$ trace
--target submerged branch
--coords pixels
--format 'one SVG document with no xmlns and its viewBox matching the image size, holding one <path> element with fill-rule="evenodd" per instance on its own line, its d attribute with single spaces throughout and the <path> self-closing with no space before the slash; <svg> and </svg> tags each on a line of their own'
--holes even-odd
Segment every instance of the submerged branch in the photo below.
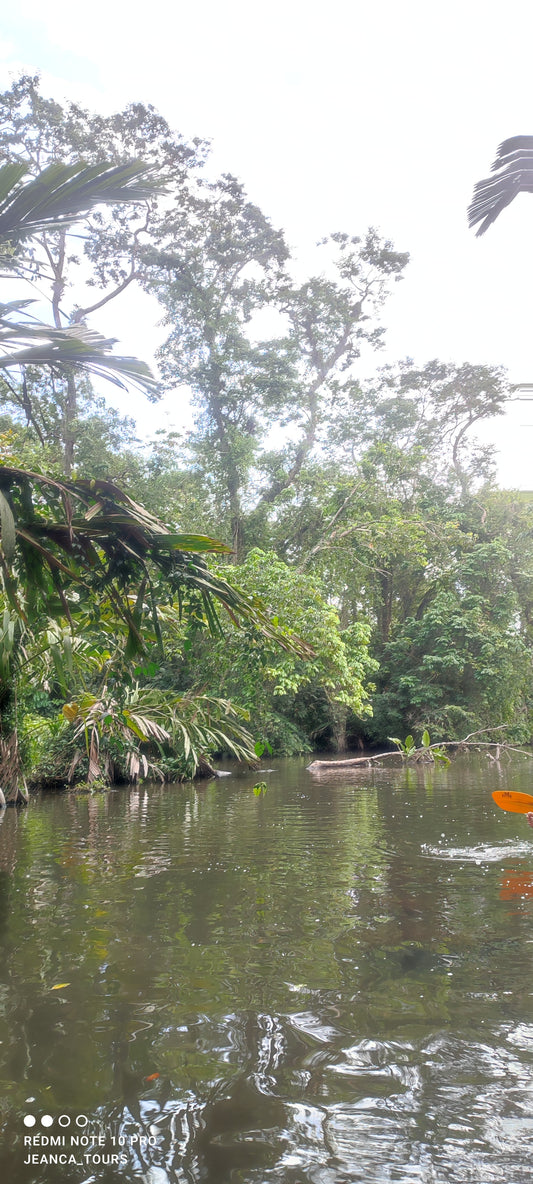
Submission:
<svg viewBox="0 0 533 1184">
<path fill-rule="evenodd" d="M 505 729 L 510 725 L 500 725 L 496 727 L 483 728 L 468 734 L 464 739 L 445 741 L 413 748 L 408 752 L 404 752 L 399 749 L 393 751 L 371 755 L 360 756 L 343 760 L 318 760 L 311 763 L 306 770 L 310 772 L 317 772 L 323 769 L 335 769 L 340 770 L 358 767 L 366 767 L 391 758 L 398 758 L 402 761 L 410 761 L 415 762 L 426 761 L 434 763 L 433 752 L 441 752 L 445 749 L 471 749 L 476 750 L 487 749 L 497 749 L 496 755 L 490 759 L 497 760 L 502 752 L 512 752 L 531 757 L 533 753 L 523 748 L 518 748 L 502 740 L 491 742 L 472 739 L 483 733 Z"/>
</svg>

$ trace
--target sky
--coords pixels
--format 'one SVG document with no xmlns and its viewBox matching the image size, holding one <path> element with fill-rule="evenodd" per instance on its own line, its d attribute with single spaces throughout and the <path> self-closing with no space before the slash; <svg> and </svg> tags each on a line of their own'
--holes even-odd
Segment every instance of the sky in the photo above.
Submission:
<svg viewBox="0 0 533 1184">
<path fill-rule="evenodd" d="M 185 137 L 200 136 L 212 141 L 211 169 L 234 173 L 243 181 L 251 198 L 284 230 L 303 266 L 319 238 L 338 229 L 356 235 L 372 225 L 412 257 L 405 276 L 386 305 L 387 361 L 410 356 L 419 364 L 436 357 L 448 362 L 504 365 L 513 383 L 533 382 L 533 195 L 521 194 L 481 239 L 468 229 L 466 213 L 475 182 L 488 175 L 499 142 L 513 135 L 533 133 L 533 6 L 513 0 L 497 7 L 477 0 L 429 4 L 427 0 L 270 0 L 269 5 L 254 5 L 248 0 L 152 0 L 149 5 L 93 0 L 89 8 L 61 0 L 48 7 L 39 0 L 26 0 L 22 7 L 0 16 L 0 85 L 6 88 L 21 71 L 41 72 L 43 91 L 59 100 L 72 98 L 93 109 L 109 113 L 134 100 L 153 104 Z M 486 424 L 484 438 L 498 444 L 500 481 L 509 487 L 532 488 L 533 402 L 516 401 L 503 419 Z M 154 329 L 154 306 L 129 293 L 102 314 L 94 327 L 120 337 L 120 351 L 150 359 L 162 332 Z M 184 398 L 173 396 L 158 413 L 162 426 L 189 422 Z M 140 396 L 130 395 L 121 408 L 138 415 L 141 432 L 147 417 Z"/>
</svg>

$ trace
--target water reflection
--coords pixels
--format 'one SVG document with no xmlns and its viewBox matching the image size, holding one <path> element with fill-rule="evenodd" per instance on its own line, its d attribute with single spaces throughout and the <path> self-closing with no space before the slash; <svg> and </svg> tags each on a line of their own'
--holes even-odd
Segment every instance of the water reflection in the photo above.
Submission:
<svg viewBox="0 0 533 1184">
<path fill-rule="evenodd" d="M 525 873 L 512 870 L 508 870 L 503 874 L 500 892 L 500 899 L 505 900 L 509 900 L 517 897 L 524 898 L 533 898 L 533 868 Z"/>
<path fill-rule="evenodd" d="M 3 1167 L 13 1184 L 108 1181 L 306 1184 L 351 1184 L 355 1181 L 518 1181 L 527 1178 L 533 1083 L 533 1020 L 531 962 L 533 939 L 533 848 L 521 818 L 498 812 L 489 794 L 497 784 L 526 789 L 524 764 L 499 768 L 461 757 L 450 770 L 366 770 L 364 776 L 312 780 L 299 761 L 277 763 L 265 797 L 255 798 L 246 776 L 206 787 L 150 787 L 89 797 L 59 794 L 34 802 L 27 812 L 7 811 L 0 834 L 0 1060 Z M 80 1164 L 23 1164 L 22 1115 L 89 1115 L 92 1142 Z"/>
</svg>

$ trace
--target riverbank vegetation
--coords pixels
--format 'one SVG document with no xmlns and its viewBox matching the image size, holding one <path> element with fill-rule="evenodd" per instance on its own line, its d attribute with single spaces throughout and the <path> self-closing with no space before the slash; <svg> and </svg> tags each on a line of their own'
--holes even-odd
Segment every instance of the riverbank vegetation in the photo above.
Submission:
<svg viewBox="0 0 533 1184">
<path fill-rule="evenodd" d="M 2 307 L 0 396 L 1 680 L 3 788 L 19 784 L 22 766 L 37 783 L 191 776 L 208 766 L 214 753 L 230 753 L 250 762 L 267 747 L 278 754 L 386 744 L 390 735 L 458 739 L 471 731 L 505 726 L 508 741 L 530 741 L 533 497 L 496 488 L 492 452 L 476 440 L 476 424 L 503 412 L 510 392 L 504 371 L 476 362 L 378 363 L 385 333 L 387 299 L 409 260 L 376 230 L 330 234 L 316 249 L 316 269 L 304 276 L 283 234 L 250 199 L 240 181 L 208 172 L 206 144 L 176 135 L 157 112 L 138 103 L 106 118 L 43 98 L 37 79 L 22 78 L 0 97 L 0 174 L 5 183 L 0 217 L 4 283 L 15 291 Z M 166 329 L 159 355 L 160 382 L 133 359 L 115 358 L 110 342 L 93 334 L 99 312 L 135 285 Z M 135 382 L 152 402 L 172 391 L 178 405 L 191 396 L 194 423 L 187 432 L 159 431 L 149 443 L 137 441 L 134 424 L 113 409 L 102 375 L 121 385 Z M 79 189 L 61 206 L 68 183 Z"/>
</svg>

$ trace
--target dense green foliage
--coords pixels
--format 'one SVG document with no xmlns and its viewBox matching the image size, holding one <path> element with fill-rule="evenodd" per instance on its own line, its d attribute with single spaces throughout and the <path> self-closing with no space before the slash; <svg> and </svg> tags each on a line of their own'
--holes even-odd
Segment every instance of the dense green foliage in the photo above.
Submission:
<svg viewBox="0 0 533 1184">
<path fill-rule="evenodd" d="M 409 259 L 373 229 L 361 235 L 333 233 L 317 247 L 315 272 L 305 277 L 286 240 L 232 176 L 204 177 L 205 145 L 183 141 L 153 109 L 137 104 L 106 118 L 43 98 L 37 79 L 23 78 L 0 98 L 0 161 L 25 161 L 30 175 L 65 162 L 76 180 L 80 156 L 101 171 L 140 156 L 165 185 L 145 193 L 143 202 L 95 205 L 85 225 L 82 247 L 70 239 L 67 226 L 34 224 L 31 253 L 13 237 L 8 270 L 50 290 L 48 350 L 66 333 L 85 331 L 88 317 L 135 283 L 158 305 L 168 336 L 159 358 L 163 387 L 191 395 L 195 426 L 183 435 L 159 433 L 147 447 L 135 441 L 134 425 L 120 417 L 90 385 L 91 358 L 23 356 L 0 388 L 4 502 L 0 503 L 6 615 L 1 640 L 5 676 L 13 653 L 25 653 L 18 708 L 33 724 L 20 730 L 32 763 L 53 778 L 77 761 L 83 775 L 188 774 L 217 750 L 251 756 L 254 740 L 278 753 L 379 742 L 428 729 L 437 740 L 506 724 L 510 738 L 530 739 L 533 499 L 496 489 L 491 450 L 475 441 L 475 425 L 502 412 L 510 391 L 502 370 L 477 364 L 403 361 L 377 368 L 386 299 Z M 152 531 L 167 533 L 170 567 L 151 537 L 141 556 L 122 553 L 132 543 L 119 500 Z M 16 590 L 23 570 L 29 588 L 31 563 L 38 574 L 31 604 L 42 637 L 39 673 L 24 621 L 26 597 Z M 113 545 L 97 535 L 99 515 L 109 516 L 104 490 L 115 506 Z M 159 390 L 129 359 L 116 372 L 121 381 L 142 376 L 149 399 Z M 92 531 L 73 536 L 72 498 L 80 500 Z M 213 609 L 217 598 L 230 611 L 222 630 Z M 132 695 L 142 724 L 130 729 Z M 80 544 L 91 564 L 79 571 Z M 15 469 L 34 472 L 16 485 Z M 83 735 L 85 757 L 75 758 Z"/>
<path fill-rule="evenodd" d="M 369 682 L 377 666 L 368 653 L 370 627 L 362 621 L 342 629 L 336 608 L 328 601 L 319 580 L 284 563 L 274 553 L 254 549 L 240 566 L 222 569 L 227 579 L 236 579 L 242 589 L 259 595 L 285 632 L 306 638 L 314 652 L 306 657 L 281 649 L 274 640 L 249 629 L 230 629 L 215 643 L 204 635 L 197 635 L 179 662 L 180 678 L 188 685 L 207 685 L 247 708 L 259 739 L 266 740 L 276 752 L 290 753 L 308 751 L 315 743 L 324 743 L 332 736 L 336 720 L 348 710 L 361 718 L 369 714 Z"/>
</svg>

